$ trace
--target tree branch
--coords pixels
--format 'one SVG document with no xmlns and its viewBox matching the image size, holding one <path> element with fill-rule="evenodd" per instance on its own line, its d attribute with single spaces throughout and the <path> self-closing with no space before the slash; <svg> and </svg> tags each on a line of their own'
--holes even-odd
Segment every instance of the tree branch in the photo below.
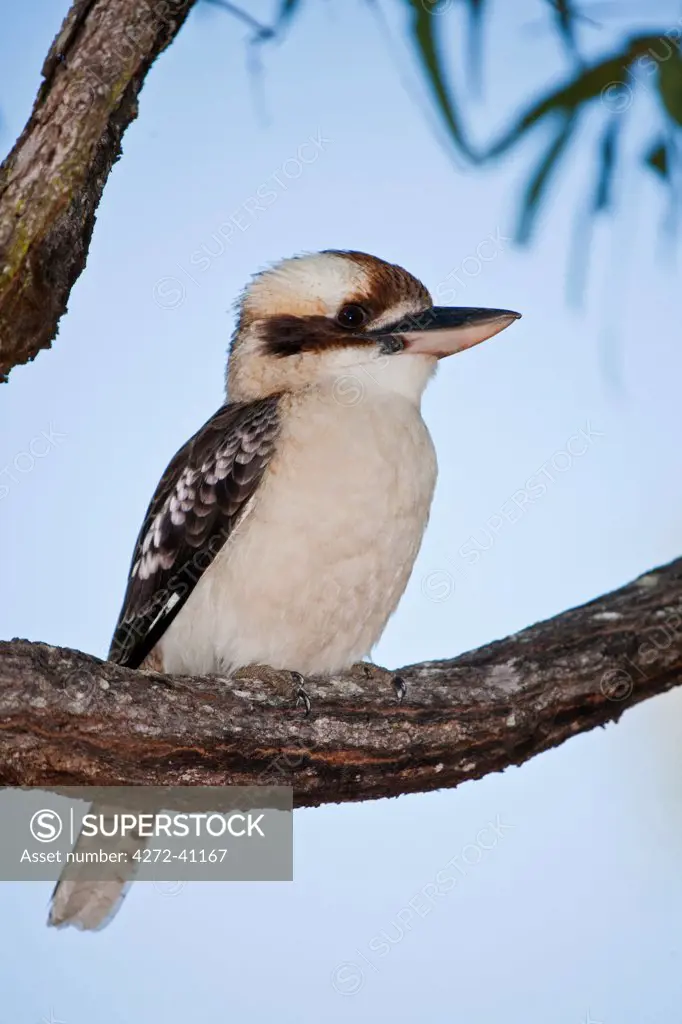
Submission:
<svg viewBox="0 0 682 1024">
<path fill-rule="evenodd" d="M 95 212 L 111 168 L 120 155 L 122 134 L 137 114 L 137 97 L 152 62 L 176 36 L 195 0 L 75 0 L 42 68 L 43 80 L 30 118 L 14 148 L 0 168 L 0 380 L 4 380 L 11 367 L 34 358 L 40 349 L 49 347 L 65 310 L 71 289 L 84 267 L 95 220 Z"/>
<path fill-rule="evenodd" d="M 173 677 L 124 669 L 79 652 L 18 640 L 0 643 L 0 784 L 37 786 L 142 784 L 146 785 L 293 784 L 296 806 L 382 797 L 445 788 L 522 762 L 572 736 L 618 718 L 626 708 L 682 682 L 682 558 L 609 595 L 455 659 L 410 666 L 399 672 L 407 687 L 406 700 L 398 704 L 389 671 L 370 665 L 329 679 L 306 680 L 313 710 L 308 717 L 294 702 L 290 673 L 257 668 L 238 673 L 233 679 Z"/>
</svg>

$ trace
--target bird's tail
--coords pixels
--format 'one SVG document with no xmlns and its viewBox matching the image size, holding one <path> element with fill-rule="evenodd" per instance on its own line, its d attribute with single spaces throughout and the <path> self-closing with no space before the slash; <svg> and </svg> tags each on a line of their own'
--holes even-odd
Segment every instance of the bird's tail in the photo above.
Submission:
<svg viewBox="0 0 682 1024">
<path fill-rule="evenodd" d="M 129 832 L 124 836 L 86 835 L 81 831 L 72 852 L 73 857 L 63 870 L 52 894 L 47 925 L 58 927 L 70 925 L 82 930 L 98 930 L 106 926 L 116 914 L 139 868 L 139 859 L 134 859 L 133 854 L 144 849 L 147 841 L 136 832 Z M 104 805 L 93 804 L 89 812 L 101 817 L 106 821 L 121 811 Z M 116 855 L 102 866 L 99 862 L 92 864 L 97 850 Z M 112 827 L 105 831 L 115 831 Z"/>
</svg>

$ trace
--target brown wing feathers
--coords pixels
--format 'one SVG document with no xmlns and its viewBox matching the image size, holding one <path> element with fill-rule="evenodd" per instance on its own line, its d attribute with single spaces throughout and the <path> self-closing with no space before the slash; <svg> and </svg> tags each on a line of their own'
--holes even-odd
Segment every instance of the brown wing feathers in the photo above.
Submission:
<svg viewBox="0 0 682 1024">
<path fill-rule="evenodd" d="M 109 653 L 109 659 L 132 668 L 138 668 L 181 609 L 201 575 L 211 563 L 244 513 L 273 454 L 278 430 L 278 395 L 253 402 L 222 406 L 175 456 L 164 473 L 149 507 L 135 546 L 126 594 Z"/>
</svg>

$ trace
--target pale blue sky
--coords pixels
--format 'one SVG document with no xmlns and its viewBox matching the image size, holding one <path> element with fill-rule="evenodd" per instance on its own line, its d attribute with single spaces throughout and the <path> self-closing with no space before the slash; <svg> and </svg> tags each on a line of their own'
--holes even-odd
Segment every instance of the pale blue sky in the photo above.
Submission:
<svg viewBox="0 0 682 1024">
<path fill-rule="evenodd" d="M 375 655 L 387 666 L 457 654 L 615 587 L 682 551 L 679 271 L 656 237 L 667 204 L 655 181 L 634 173 L 619 182 L 622 218 L 596 231 L 583 307 L 566 304 L 566 255 L 579 201 L 592 174 L 588 124 L 531 250 L 517 250 L 511 242 L 513 205 L 539 137 L 502 167 L 474 173 L 460 167 L 440 138 L 401 35 L 400 7 L 384 0 L 392 41 L 360 1 L 309 4 L 285 40 L 262 51 L 264 75 L 256 87 L 249 75 L 242 26 L 222 12 L 202 4 L 152 72 L 101 204 L 87 268 L 74 290 L 53 350 L 15 372 L 2 392 L 0 470 L 26 451 L 44 451 L 41 432 L 57 431 L 49 452 L 12 480 L 0 503 L 6 546 L 0 632 L 106 654 L 140 520 L 159 474 L 174 451 L 219 404 L 234 300 L 251 273 L 273 260 L 303 250 L 352 246 L 403 264 L 451 302 L 517 308 L 525 319 L 495 340 L 443 365 L 424 402 L 441 473 L 429 530 L 408 590 Z M 295 884 L 188 886 L 173 898 L 139 884 L 109 928 L 96 936 L 45 929 L 48 886 L 0 886 L 3 1014 L 15 1024 L 33 1024 L 52 1011 L 68 1024 L 237 1019 L 283 1022 L 425 1020 L 439 1024 L 581 1024 L 587 1015 L 610 1024 L 671 1024 L 682 1006 L 682 700 L 674 693 L 628 713 L 619 725 L 583 736 L 521 767 L 445 793 L 297 812 Z M 540 0 L 495 5 L 487 44 L 487 99 L 468 108 L 478 136 L 499 130 L 524 96 L 562 74 L 563 56 L 548 34 Z M 5 13 L 0 44 L 0 151 L 8 150 L 30 111 L 45 54 L 67 7 L 65 0 L 32 0 Z M 379 956 L 381 932 L 397 938 L 402 908 L 496 816 L 511 827 L 446 897 Z M 499 511 L 549 463 L 546 491 L 512 523 Z M 636 152 L 651 131 L 650 95 L 634 105 L 628 145 Z M 569 466 L 562 453 L 575 433 L 590 426 L 590 444 Z M 247 203 L 261 188 L 277 194 L 263 213 Z M 659 4 L 656 13 L 676 24 L 676 5 Z M 221 253 L 213 236 L 227 223 L 230 236 Z M 449 15 L 455 64 L 459 23 Z M 586 38 L 600 48 L 610 29 Z M 500 526 L 492 544 L 485 530 L 490 522 Z M 214 252 L 207 270 L 196 254 Z M 266 20 L 271 4 L 253 3 Z"/>
</svg>

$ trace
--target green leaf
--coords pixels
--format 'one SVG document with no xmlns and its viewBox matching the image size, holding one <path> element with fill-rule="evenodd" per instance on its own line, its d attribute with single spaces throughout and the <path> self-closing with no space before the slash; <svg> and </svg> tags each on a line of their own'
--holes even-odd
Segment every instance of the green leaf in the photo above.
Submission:
<svg viewBox="0 0 682 1024">
<path fill-rule="evenodd" d="M 568 0 L 548 0 L 560 35 L 567 51 L 576 59 L 580 59 L 576 37 L 575 22 L 581 17 Z"/>
<path fill-rule="evenodd" d="M 405 0 L 412 11 L 411 34 L 426 82 L 431 92 L 437 108 L 445 124 L 454 143 L 468 156 L 474 156 L 465 138 L 459 119 L 456 102 L 448 85 L 442 61 L 437 34 L 444 20 L 437 12 L 436 6 L 431 10 L 425 8 L 424 0 Z"/>
<path fill-rule="evenodd" d="M 527 110 L 502 139 L 497 142 L 487 153 L 486 157 L 496 157 L 505 152 L 520 140 L 534 126 L 548 116 L 557 113 L 578 113 L 590 102 L 602 96 L 606 98 L 612 95 L 610 90 L 625 85 L 629 74 L 629 63 L 633 58 L 628 48 L 617 54 L 577 72 L 571 80 L 546 96 Z"/>
<path fill-rule="evenodd" d="M 646 152 L 644 156 L 644 162 L 647 166 L 664 179 L 668 179 L 669 173 L 669 161 L 667 147 L 665 140 L 659 140 L 654 143 L 651 149 Z"/>
<path fill-rule="evenodd" d="M 606 210 L 611 205 L 612 197 L 612 190 L 616 160 L 618 139 L 623 121 L 622 115 L 612 115 L 607 124 L 599 143 L 599 174 L 591 210 L 596 213 Z"/>
<path fill-rule="evenodd" d="M 279 11 L 276 18 L 276 24 L 277 28 L 281 28 L 285 26 L 286 23 L 290 21 L 297 12 L 300 6 L 300 0 L 281 0 Z"/>
<path fill-rule="evenodd" d="M 525 193 L 521 203 L 521 213 L 516 232 L 516 239 L 521 244 L 526 244 L 529 240 L 533 231 L 540 205 L 551 179 L 566 148 L 572 136 L 576 123 L 575 115 L 565 115 L 562 119 L 556 135 L 527 185 Z"/>
<path fill-rule="evenodd" d="M 668 59 L 661 60 L 658 66 L 658 81 L 659 93 L 664 106 L 670 116 L 678 125 L 682 125 L 682 59 L 677 49 Z"/>
<path fill-rule="evenodd" d="M 468 48 L 467 52 L 468 72 L 468 77 L 476 93 L 481 93 L 483 58 L 483 17 L 485 0 L 468 0 Z"/>
</svg>

